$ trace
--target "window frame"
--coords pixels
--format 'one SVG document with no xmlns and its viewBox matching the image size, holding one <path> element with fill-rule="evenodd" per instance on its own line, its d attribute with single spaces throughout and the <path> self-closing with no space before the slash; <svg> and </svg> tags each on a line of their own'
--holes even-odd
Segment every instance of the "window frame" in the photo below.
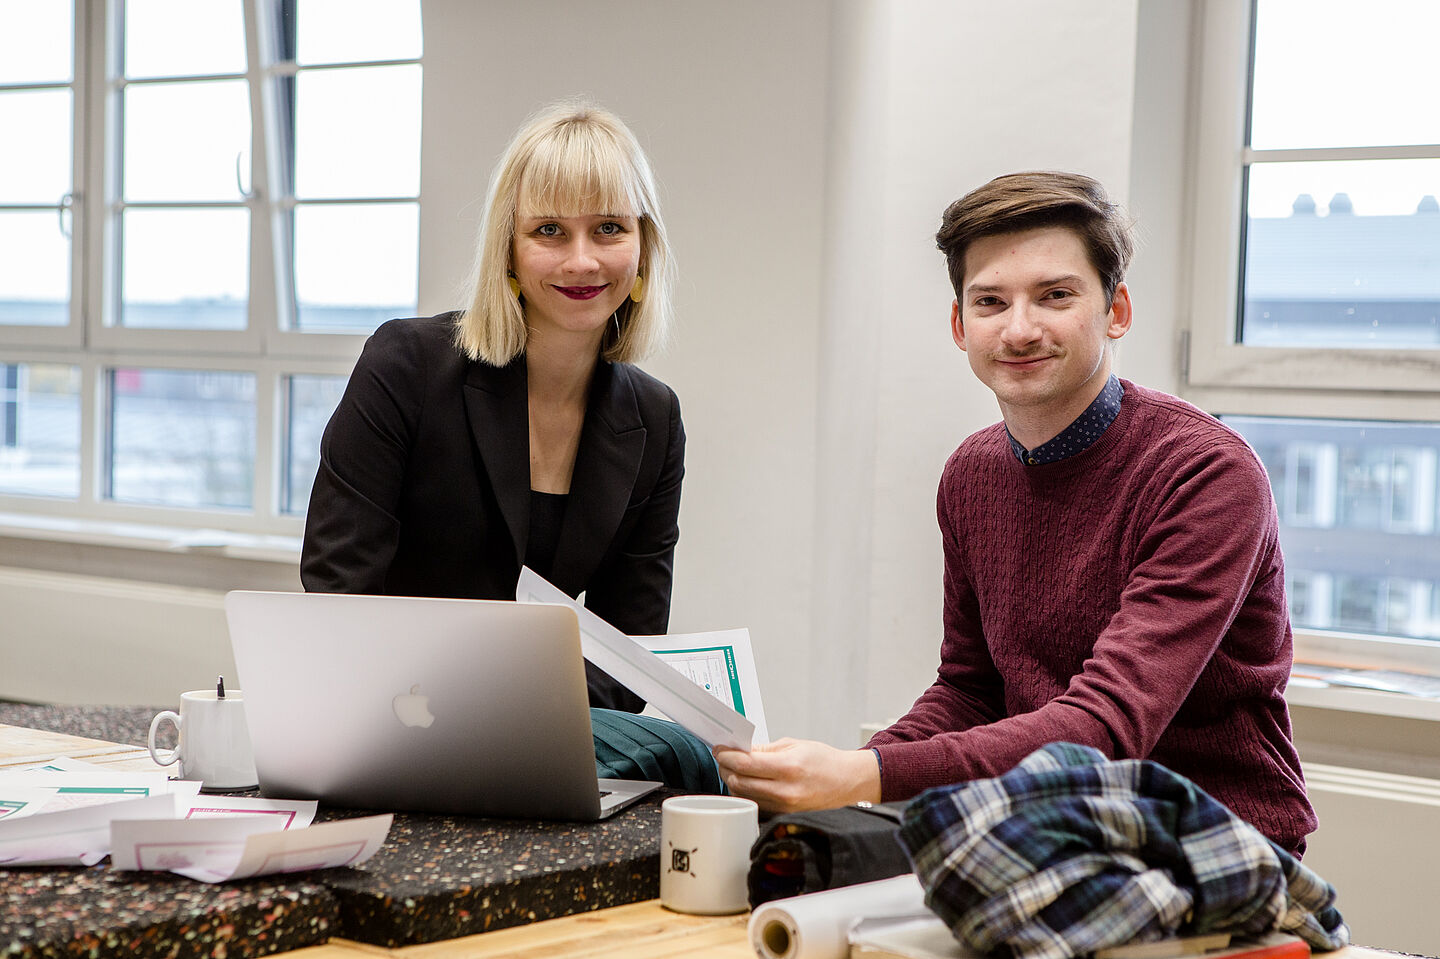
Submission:
<svg viewBox="0 0 1440 959">
<path fill-rule="evenodd" d="M 302 64 L 284 55 L 279 12 L 282 5 L 293 8 L 293 0 L 245 0 L 248 53 L 252 76 L 252 129 L 264 129 L 264 145 L 253 150 L 252 175 L 252 196 L 263 210 L 252 219 L 252 301 L 257 280 L 265 282 L 268 296 L 262 305 L 265 322 L 261 335 L 265 353 L 292 357 L 322 358 L 344 353 L 354 362 L 369 335 L 298 330 L 298 304 L 294 281 L 294 255 L 291 228 L 295 211 L 302 206 L 369 204 L 414 204 L 418 213 L 422 208 L 422 185 L 417 183 L 414 197 L 375 196 L 355 197 L 297 198 L 287 178 L 284 136 L 276 126 L 266 126 L 266 116 L 279 119 L 284 111 L 279 101 L 279 83 L 283 78 L 294 83 L 302 72 L 413 64 L 423 69 L 423 51 L 418 57 Z M 268 238 L 261 252 L 254 234 L 266 229 Z"/>
<path fill-rule="evenodd" d="M 1288 348 L 1249 346 L 1236 342 L 1244 230 L 1247 169 L 1251 163 L 1440 157 L 1440 145 L 1258 150 L 1247 145 L 1251 59 L 1254 40 L 1252 0 L 1209 0 L 1198 7 L 1196 94 L 1192 136 L 1194 164 L 1191 209 L 1189 327 L 1181 358 L 1187 397 L 1216 412 L 1405 420 L 1440 420 L 1440 349 L 1378 349 Z"/>
<path fill-rule="evenodd" d="M 287 413 L 290 375 L 348 377 L 369 334 L 295 330 L 289 233 L 295 198 L 285 193 L 282 175 L 285 145 L 277 94 L 279 79 L 312 67 L 280 60 L 279 22 L 285 0 L 242 0 L 251 125 L 249 191 L 237 205 L 249 214 L 248 322 L 245 330 L 168 330 L 119 327 L 119 209 L 153 205 L 124 203 L 120 187 L 122 98 L 127 83 L 120 70 L 125 0 L 73 0 L 72 133 L 72 188 L 69 207 L 71 253 L 69 322 L 63 326 L 0 326 L 0 362 L 19 364 L 59 364 L 79 368 L 80 379 L 79 493 L 74 498 L 0 493 L 0 536 L 6 526 L 43 528 L 48 521 L 93 526 L 102 540 L 123 527 L 145 540 L 144 526 L 165 535 L 187 532 L 222 546 L 230 535 L 295 537 L 303 531 L 304 515 L 283 512 L 288 433 Z M 186 508 L 123 503 L 105 498 L 109 411 L 108 370 L 123 368 L 241 371 L 256 376 L 253 496 L 249 509 Z M 323 69 L 402 63 L 424 66 L 423 50 L 418 57 L 323 65 Z M 422 204 L 418 184 L 414 197 L 357 197 L 353 202 Z M 185 207 L 226 205 L 198 201 L 155 205 Z"/>
<path fill-rule="evenodd" d="M 1192 6 L 1192 33 L 1187 214 L 1183 304 L 1189 313 L 1180 324 L 1180 395 L 1212 414 L 1440 423 L 1440 350 L 1300 349 L 1248 346 L 1237 343 L 1244 229 L 1246 165 L 1253 160 L 1414 158 L 1417 147 L 1252 151 L 1247 144 L 1254 7 L 1252 0 L 1205 0 Z M 1440 676 L 1440 641 L 1293 627 L 1295 659 L 1381 669 L 1419 670 Z M 1300 688 L 1298 698 L 1323 706 L 1329 700 Z M 1423 156 L 1440 156 L 1438 145 Z"/>
<path fill-rule="evenodd" d="M 285 453 L 280 444 L 284 437 L 288 378 L 293 375 L 348 376 L 355 360 L 349 357 L 314 358 L 268 357 L 260 360 L 240 355 L 91 351 L 40 350 L 11 353 L 16 363 L 78 366 L 81 386 L 80 487 L 76 498 L 0 493 L 0 513 L 15 513 L 185 529 L 217 530 L 253 534 L 299 535 L 303 530 L 304 516 L 280 512 Z M 107 371 L 132 367 L 200 372 L 213 371 L 254 373 L 256 380 L 256 431 L 254 504 L 250 510 L 173 507 L 120 502 L 104 498 L 106 443 L 103 426 L 108 420 Z"/>
<path fill-rule="evenodd" d="M 90 126 L 87 105 L 92 77 L 91 58 L 85 55 L 91 40 L 93 18 L 89 16 L 90 3 L 78 0 L 72 4 L 72 62 L 69 86 L 71 93 L 71 190 L 54 204 L 0 204 L 0 209 L 8 211 L 53 211 L 62 221 L 68 217 L 70 253 L 70 294 L 67 324 L 60 326 L 0 326 L 0 337 L 8 348 L 78 348 L 83 346 L 85 283 L 84 264 L 89 240 L 84 232 L 86 199 L 90 194 L 86 173 L 89 163 Z M 8 89 L 54 89 L 62 84 L 44 82 L 5 84 Z"/>
</svg>

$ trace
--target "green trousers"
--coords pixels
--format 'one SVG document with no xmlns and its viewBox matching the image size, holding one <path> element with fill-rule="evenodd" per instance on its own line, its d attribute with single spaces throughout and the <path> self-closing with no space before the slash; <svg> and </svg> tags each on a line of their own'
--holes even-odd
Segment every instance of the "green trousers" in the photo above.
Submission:
<svg viewBox="0 0 1440 959">
<path fill-rule="evenodd" d="M 597 774 L 602 778 L 659 781 L 668 786 L 692 793 L 720 794 L 725 791 L 719 777 L 718 768 L 708 746 L 692 733 L 674 722 L 616 710 L 592 707 L 590 711 L 595 751 Z"/>
</svg>

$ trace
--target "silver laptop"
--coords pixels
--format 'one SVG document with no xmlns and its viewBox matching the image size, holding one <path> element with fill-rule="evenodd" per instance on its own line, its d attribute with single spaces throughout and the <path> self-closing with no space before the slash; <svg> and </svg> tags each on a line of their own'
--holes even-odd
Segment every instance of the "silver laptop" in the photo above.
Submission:
<svg viewBox="0 0 1440 959">
<path fill-rule="evenodd" d="M 276 592 L 234 591 L 224 601 L 262 795 L 270 797 L 316 799 L 330 804 L 371 809 L 591 822 L 614 813 L 661 784 L 597 778 L 578 623 L 574 611 L 566 606 L 498 601 Z"/>
</svg>

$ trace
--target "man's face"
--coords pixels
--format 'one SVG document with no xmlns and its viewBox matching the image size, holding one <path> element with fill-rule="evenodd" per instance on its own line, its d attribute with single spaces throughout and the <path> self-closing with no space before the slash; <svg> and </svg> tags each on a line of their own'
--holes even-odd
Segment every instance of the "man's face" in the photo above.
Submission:
<svg viewBox="0 0 1440 959">
<path fill-rule="evenodd" d="M 970 244 L 964 258 L 964 285 L 952 311 L 952 330 L 956 343 L 966 352 L 974 372 L 995 394 L 1013 434 L 1017 424 L 1028 426 L 1029 437 L 1015 436 L 1030 447 L 1050 439 L 1082 413 L 1103 386 L 1111 370 L 1109 342 L 1124 335 L 1130 324 L 1130 302 L 1127 287 L 1119 285 L 1108 308 L 1100 277 L 1091 264 L 1080 236 L 1066 227 L 1049 227 L 983 238 Z"/>
</svg>

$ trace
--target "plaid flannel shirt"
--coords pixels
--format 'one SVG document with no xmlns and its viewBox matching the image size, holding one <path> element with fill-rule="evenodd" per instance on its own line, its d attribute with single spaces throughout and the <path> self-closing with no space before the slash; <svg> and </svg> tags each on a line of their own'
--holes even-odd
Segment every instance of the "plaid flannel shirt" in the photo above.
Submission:
<svg viewBox="0 0 1440 959">
<path fill-rule="evenodd" d="M 1223 931 L 1247 937 L 1275 931 L 1297 934 L 1318 951 L 1346 946 L 1350 933 L 1333 904 L 1335 892 L 1331 886 L 1190 781 L 1149 760 L 1110 761 L 1093 748 L 1060 742 L 1038 749 L 1005 776 L 927 790 L 908 806 L 900 834 L 926 892 L 926 901 L 963 943 L 982 952 L 1007 951 L 1021 959 L 1064 959 L 1122 943 Z"/>
</svg>

